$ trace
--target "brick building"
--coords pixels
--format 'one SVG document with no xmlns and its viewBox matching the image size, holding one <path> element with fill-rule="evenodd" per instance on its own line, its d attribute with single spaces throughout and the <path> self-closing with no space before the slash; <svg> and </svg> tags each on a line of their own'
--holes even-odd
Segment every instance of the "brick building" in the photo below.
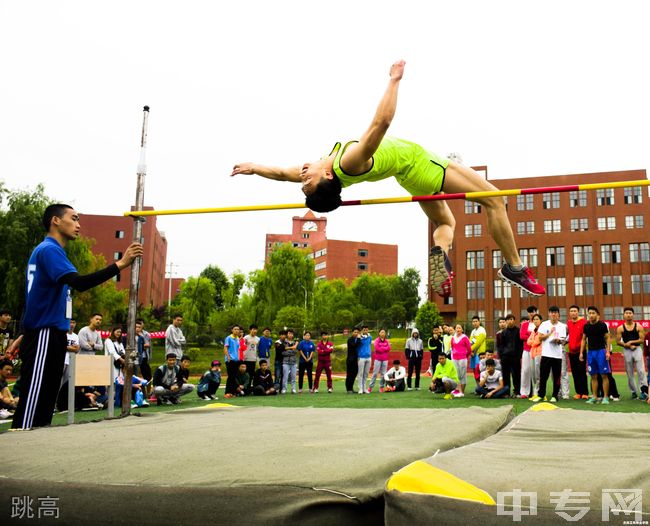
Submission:
<svg viewBox="0 0 650 526">
<path fill-rule="evenodd" d="M 157 216 L 150 216 L 143 225 L 144 255 L 140 273 L 140 284 L 138 294 L 138 303 L 147 306 L 152 305 L 157 307 L 167 303 L 167 291 L 165 277 L 165 270 L 167 250 L 167 241 L 163 233 L 158 230 L 156 224 Z M 108 264 L 120 259 L 131 242 L 133 234 L 133 219 L 129 217 L 85 214 L 80 214 L 82 236 L 95 239 L 96 243 L 92 248 L 93 253 L 103 255 Z M 122 271 L 116 280 L 116 287 L 120 290 L 129 288 L 131 275 L 131 268 Z M 152 210 L 152 207 L 145 207 L 146 210 Z"/>
<path fill-rule="evenodd" d="M 397 274 L 398 252 L 398 245 L 392 245 L 354 241 L 332 240 L 326 237 L 327 217 L 317 217 L 313 212 L 309 211 L 303 216 L 293 216 L 292 221 L 292 234 L 266 234 L 265 259 L 269 256 L 274 247 L 286 243 L 291 243 L 293 247 L 307 249 L 311 251 L 311 256 L 314 260 L 317 279 L 328 279 L 344 278 L 348 283 L 358 276 L 364 273 L 375 273 L 387 275 Z"/>
<path fill-rule="evenodd" d="M 456 275 L 452 297 L 444 300 L 429 289 L 429 299 L 435 302 L 446 320 L 469 319 L 475 314 L 490 322 L 507 312 L 523 317 L 527 306 L 535 305 L 545 314 L 548 307 L 556 303 L 561 310 L 561 319 L 565 319 L 569 304 L 575 303 L 583 307 L 593 304 L 600 308 L 602 318 L 610 320 L 621 319 L 624 306 L 634 306 L 637 319 L 650 319 L 650 250 L 647 229 L 650 223 L 648 192 L 645 186 L 591 191 L 559 192 L 509 197 L 507 203 L 508 213 L 521 258 L 533 271 L 539 281 L 547 290 L 547 296 L 533 297 L 512 288 L 497 278 L 497 271 L 503 263 L 500 251 L 487 232 L 486 214 L 479 204 L 462 201 L 448 201 L 457 221 L 455 241 L 450 256 Z M 568 185 L 647 179 L 646 169 L 625 171 L 495 180 L 490 181 L 500 189 Z M 487 175 L 487 167 L 478 167 L 478 171 Z M 433 228 L 429 224 L 429 240 Z"/>
</svg>

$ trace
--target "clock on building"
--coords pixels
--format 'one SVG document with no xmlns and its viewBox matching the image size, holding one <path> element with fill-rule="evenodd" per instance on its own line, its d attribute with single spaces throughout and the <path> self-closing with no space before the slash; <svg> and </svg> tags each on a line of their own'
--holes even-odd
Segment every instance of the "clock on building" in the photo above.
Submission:
<svg viewBox="0 0 650 526">
<path fill-rule="evenodd" d="M 317 231 L 317 225 L 316 223 L 312 221 L 308 221 L 303 224 L 302 230 L 305 231 L 309 232 L 313 232 Z"/>
</svg>

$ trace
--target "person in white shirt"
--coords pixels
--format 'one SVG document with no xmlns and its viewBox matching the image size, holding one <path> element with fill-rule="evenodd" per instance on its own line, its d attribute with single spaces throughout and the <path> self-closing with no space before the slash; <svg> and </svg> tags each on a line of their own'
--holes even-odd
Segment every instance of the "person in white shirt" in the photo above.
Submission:
<svg viewBox="0 0 650 526">
<path fill-rule="evenodd" d="M 538 396 L 532 398 L 532 402 L 537 402 L 543 398 L 546 402 L 546 386 L 551 370 L 553 377 L 553 392 L 549 402 L 556 403 L 560 391 L 562 363 L 564 351 L 564 347 L 568 340 L 568 330 L 567 325 L 559 321 L 559 309 L 556 305 L 549 308 L 549 320 L 544 321 L 540 326 L 538 330 L 542 344 L 542 350 L 540 368 L 540 383 Z"/>
<path fill-rule="evenodd" d="M 79 340 L 79 336 L 74 332 L 76 325 L 76 320 L 72 319 L 70 321 L 70 327 L 66 335 L 67 339 L 67 351 L 65 357 L 64 363 L 64 367 L 61 380 L 61 387 L 69 381 L 69 375 L 70 353 L 78 353 L 80 350 Z"/>
<path fill-rule="evenodd" d="M 384 377 L 386 384 L 385 391 L 388 392 L 405 391 L 405 385 L 406 369 L 400 365 L 400 360 L 393 360 L 393 367 L 385 373 Z"/>
<path fill-rule="evenodd" d="M 174 353 L 177 357 L 177 362 L 180 363 L 183 355 L 183 346 L 185 345 L 186 341 L 185 337 L 181 329 L 181 326 L 183 322 L 183 317 L 179 314 L 175 314 L 173 317 L 173 321 L 166 330 L 165 335 L 165 354 Z"/>
<path fill-rule="evenodd" d="M 89 324 L 80 330 L 78 336 L 80 348 L 79 354 L 83 354 L 94 355 L 98 352 L 103 350 L 103 344 L 100 330 L 103 319 L 102 315 L 98 313 L 93 313 L 89 320 Z"/>
<path fill-rule="evenodd" d="M 479 385 L 475 391 L 483 398 L 500 398 L 506 396 L 508 393 L 509 389 L 504 386 L 503 376 L 501 371 L 496 369 L 495 360 L 491 358 L 486 361 L 486 370 L 481 373 Z"/>
<path fill-rule="evenodd" d="M 113 363 L 113 381 L 119 376 L 121 367 L 125 362 L 125 350 L 122 341 L 122 331 L 121 327 L 114 327 L 111 332 L 110 337 L 105 340 L 104 347 L 105 355 L 111 356 Z"/>
</svg>

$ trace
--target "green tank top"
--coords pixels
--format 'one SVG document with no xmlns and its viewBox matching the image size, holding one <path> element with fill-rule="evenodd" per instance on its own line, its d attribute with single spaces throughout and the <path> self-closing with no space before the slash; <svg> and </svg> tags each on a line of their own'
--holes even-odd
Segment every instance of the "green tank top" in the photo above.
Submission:
<svg viewBox="0 0 650 526">
<path fill-rule="evenodd" d="M 342 147 L 340 142 L 336 143 L 330 154 L 336 154 L 333 165 L 334 173 L 339 179 L 343 188 L 356 183 L 368 181 L 377 181 L 394 176 L 398 183 L 412 195 L 431 195 L 441 191 L 444 181 L 445 170 L 450 161 L 426 150 L 416 143 L 393 137 L 384 137 L 372 158 L 373 163 L 371 169 L 362 174 L 354 175 L 346 173 L 341 166 L 341 159 L 347 148 L 352 144 L 359 141 L 349 141 Z"/>
</svg>

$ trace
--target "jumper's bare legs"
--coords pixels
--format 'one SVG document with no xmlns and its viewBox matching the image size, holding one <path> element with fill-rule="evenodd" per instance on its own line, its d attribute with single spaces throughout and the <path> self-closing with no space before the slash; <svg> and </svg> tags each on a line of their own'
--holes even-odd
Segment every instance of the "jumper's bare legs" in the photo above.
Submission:
<svg viewBox="0 0 650 526">
<path fill-rule="evenodd" d="M 499 278 L 533 295 L 542 295 L 546 290 L 538 283 L 529 268 L 523 266 L 517 248 L 503 198 L 497 197 L 475 199 L 486 210 L 488 232 L 499 247 L 506 263 L 498 272 Z M 449 260 L 446 255 L 453 241 L 455 221 L 447 203 L 443 201 L 420 202 L 428 218 L 437 225 L 433 235 L 434 246 L 429 257 L 431 281 L 432 288 L 443 297 L 448 297 L 451 293 L 451 281 L 454 277 Z M 444 191 L 448 193 L 461 193 L 497 190 L 498 189 L 472 169 L 451 161 L 445 171 Z"/>
<path fill-rule="evenodd" d="M 499 197 L 477 199 L 476 201 L 486 209 L 488 232 L 499 247 L 505 261 L 512 266 L 518 267 L 522 264 L 516 245 L 513 233 L 505 207 L 504 199 Z M 498 190 L 497 188 L 471 168 L 450 161 L 445 173 L 444 191 L 448 193 L 459 193 Z"/>
</svg>

